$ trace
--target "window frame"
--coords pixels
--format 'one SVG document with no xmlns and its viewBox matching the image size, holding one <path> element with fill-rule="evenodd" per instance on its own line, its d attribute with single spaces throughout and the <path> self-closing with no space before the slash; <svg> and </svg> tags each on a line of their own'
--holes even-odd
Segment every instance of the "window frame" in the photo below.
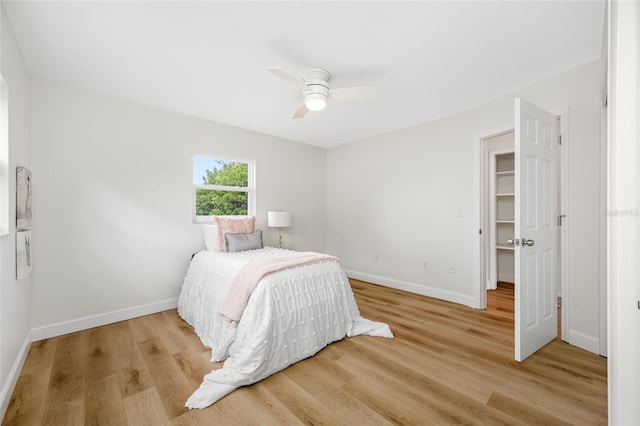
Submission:
<svg viewBox="0 0 640 426">
<path fill-rule="evenodd" d="M 196 215 L 196 194 L 198 189 L 209 190 L 243 192 L 247 192 L 247 215 L 228 215 L 231 217 L 244 217 L 255 216 L 256 208 L 256 201 L 255 160 L 239 157 L 224 155 L 216 155 L 199 152 L 194 152 L 192 156 L 192 163 L 191 172 L 193 181 L 195 161 L 196 157 L 202 157 L 216 161 L 226 161 L 247 164 L 248 174 L 247 187 L 243 187 L 216 185 L 208 185 L 192 183 L 192 216 L 194 224 L 206 224 L 215 222 L 212 215 Z"/>
</svg>

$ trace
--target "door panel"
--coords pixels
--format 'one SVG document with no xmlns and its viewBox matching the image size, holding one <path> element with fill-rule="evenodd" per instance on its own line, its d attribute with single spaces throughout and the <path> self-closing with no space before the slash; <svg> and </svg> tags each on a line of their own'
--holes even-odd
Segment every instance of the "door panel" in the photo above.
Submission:
<svg viewBox="0 0 640 426">
<path fill-rule="evenodd" d="M 557 214 L 558 168 L 557 122 L 554 115 L 522 99 L 516 99 L 515 136 L 515 237 L 521 241 L 515 248 L 515 357 L 518 362 L 523 360 L 557 336 L 556 281 L 556 269 L 559 263 L 558 231 L 556 221 Z"/>
<path fill-rule="evenodd" d="M 525 268 L 525 272 L 522 276 L 520 288 L 526 291 L 526 298 L 523 304 L 526 309 L 522 310 L 526 315 L 526 321 L 524 325 L 527 330 L 535 326 L 537 322 L 537 308 L 536 310 L 537 300 L 535 291 L 536 289 L 534 284 L 537 280 L 537 253 L 527 253 L 522 258 L 526 266 Z"/>
<path fill-rule="evenodd" d="M 524 164 L 525 170 L 524 176 L 525 180 L 523 183 L 526 188 L 527 203 L 522 205 L 526 214 L 523 222 L 524 228 L 523 230 L 534 230 L 537 225 L 537 220 L 536 209 L 538 204 L 536 199 L 537 193 L 536 189 L 537 175 L 537 158 L 530 156 L 525 156 Z M 516 231 L 516 236 L 520 235 Z"/>
</svg>

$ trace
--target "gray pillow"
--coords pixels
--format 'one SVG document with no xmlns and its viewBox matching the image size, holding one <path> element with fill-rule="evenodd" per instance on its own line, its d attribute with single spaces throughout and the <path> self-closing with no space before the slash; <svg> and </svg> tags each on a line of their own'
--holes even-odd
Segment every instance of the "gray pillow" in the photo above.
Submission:
<svg viewBox="0 0 640 426">
<path fill-rule="evenodd" d="M 225 239 L 227 248 L 227 252 L 236 252 L 263 248 L 262 239 L 262 230 L 257 230 L 257 231 L 250 233 L 231 234 L 229 233 L 225 234 Z"/>
</svg>

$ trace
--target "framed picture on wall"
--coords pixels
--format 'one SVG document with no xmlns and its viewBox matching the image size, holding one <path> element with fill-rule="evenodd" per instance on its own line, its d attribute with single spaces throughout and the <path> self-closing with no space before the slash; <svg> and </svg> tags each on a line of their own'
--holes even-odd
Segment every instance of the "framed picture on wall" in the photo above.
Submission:
<svg viewBox="0 0 640 426">
<path fill-rule="evenodd" d="M 27 277 L 31 271 L 32 267 L 31 248 L 31 230 L 25 230 L 16 232 L 16 279 L 23 279 Z"/>
<path fill-rule="evenodd" d="M 16 171 L 16 229 L 19 230 L 30 229 L 32 225 L 32 215 L 31 208 L 32 194 L 31 171 L 25 167 L 21 166 L 17 166 Z"/>
</svg>

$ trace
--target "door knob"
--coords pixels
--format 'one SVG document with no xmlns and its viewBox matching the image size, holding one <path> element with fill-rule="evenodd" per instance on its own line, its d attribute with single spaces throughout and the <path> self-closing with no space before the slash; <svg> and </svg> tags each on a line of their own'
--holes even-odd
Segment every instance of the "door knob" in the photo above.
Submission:
<svg viewBox="0 0 640 426">
<path fill-rule="evenodd" d="M 530 246 L 528 247 L 534 246 L 534 240 L 529 240 L 525 238 L 523 238 L 522 241 L 522 246 Z"/>
<path fill-rule="evenodd" d="M 508 239 L 507 242 L 508 245 L 518 246 L 520 244 L 520 240 L 518 239 Z"/>
</svg>

